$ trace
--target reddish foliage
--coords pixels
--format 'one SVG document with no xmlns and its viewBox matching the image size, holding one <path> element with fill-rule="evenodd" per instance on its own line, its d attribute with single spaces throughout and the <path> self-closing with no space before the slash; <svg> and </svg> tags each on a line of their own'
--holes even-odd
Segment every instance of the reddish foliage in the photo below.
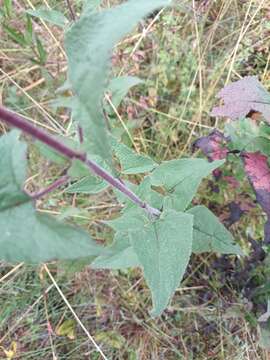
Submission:
<svg viewBox="0 0 270 360">
<path fill-rule="evenodd" d="M 234 120 L 244 117 L 251 111 L 256 111 L 261 113 L 269 123 L 270 121 L 270 97 L 268 93 L 260 83 L 256 76 L 248 76 L 240 80 L 232 83 L 226 86 L 218 93 L 217 97 L 223 100 L 223 105 L 213 108 L 211 115 L 216 116 L 225 116 L 230 118 Z"/>
<path fill-rule="evenodd" d="M 267 216 L 267 221 L 265 225 L 265 242 L 270 245 L 270 168 L 268 162 L 267 157 L 259 152 L 252 153 L 248 152 L 243 152 L 242 157 L 244 164 L 244 168 L 250 183 L 253 188 L 258 202 Z"/>
<path fill-rule="evenodd" d="M 218 130 L 214 130 L 207 136 L 202 137 L 195 141 L 193 145 L 193 149 L 199 148 L 207 157 L 209 161 L 219 160 L 222 159 L 226 158 L 228 153 L 228 149 L 226 149 L 227 138 L 219 131 Z"/>
</svg>

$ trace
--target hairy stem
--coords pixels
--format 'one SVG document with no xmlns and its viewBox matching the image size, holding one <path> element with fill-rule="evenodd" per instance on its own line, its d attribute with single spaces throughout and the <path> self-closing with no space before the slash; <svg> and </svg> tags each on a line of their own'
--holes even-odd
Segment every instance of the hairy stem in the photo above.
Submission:
<svg viewBox="0 0 270 360">
<path fill-rule="evenodd" d="M 114 177 L 108 172 L 95 162 L 87 157 L 86 153 L 75 150 L 67 146 L 51 136 L 44 131 L 36 127 L 20 116 L 0 106 L 0 117 L 4 122 L 21 130 L 27 134 L 40 141 L 47 145 L 61 154 L 71 160 L 75 159 L 79 160 L 85 164 L 91 171 L 91 172 L 107 181 L 110 185 L 117 189 L 121 192 L 134 203 L 145 210 L 149 215 L 154 216 L 159 216 L 161 212 L 157 209 L 153 208 L 142 200 L 132 191 L 120 180 Z"/>
</svg>

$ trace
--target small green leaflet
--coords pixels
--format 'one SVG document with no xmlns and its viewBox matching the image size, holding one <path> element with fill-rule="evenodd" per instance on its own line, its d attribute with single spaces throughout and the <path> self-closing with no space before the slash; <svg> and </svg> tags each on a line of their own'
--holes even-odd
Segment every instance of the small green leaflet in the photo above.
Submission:
<svg viewBox="0 0 270 360">
<path fill-rule="evenodd" d="M 0 241 L 0 259 L 10 262 L 16 262 L 23 261 L 33 263 L 37 263 L 44 262 L 55 259 L 75 259 L 81 257 L 106 253 L 106 249 L 99 245 L 84 231 L 73 227 L 64 223 L 61 223 L 49 216 L 37 213 L 30 202 L 26 204 L 0 211 L 0 227 L 2 231 Z"/>
<path fill-rule="evenodd" d="M 123 144 L 118 142 L 115 138 L 111 137 L 112 144 L 112 148 L 121 165 L 122 171 L 120 171 L 124 174 L 135 174 L 149 172 L 159 165 L 150 158 L 146 156 L 135 153 L 134 151 L 127 146 Z"/>
<path fill-rule="evenodd" d="M 202 179 L 210 174 L 215 169 L 223 164 L 225 160 L 214 161 L 210 163 L 206 160 L 202 159 L 181 159 L 177 160 L 174 160 L 163 162 L 160 166 L 156 168 L 150 176 L 151 182 L 153 186 L 163 186 L 167 192 L 167 196 L 165 198 L 164 206 L 167 207 L 172 208 L 178 211 L 182 211 L 186 209 L 196 193 Z"/>
<path fill-rule="evenodd" d="M 112 251 L 112 254 L 110 255 L 99 256 L 92 262 L 91 267 L 97 269 L 102 269 L 100 268 L 109 269 L 125 269 L 131 267 L 139 267 L 140 265 L 138 258 L 131 245 L 129 239 L 128 233 L 122 232 L 117 232 L 115 235 L 113 244 L 107 249 Z"/>
<path fill-rule="evenodd" d="M 94 194 L 98 193 L 102 191 L 108 187 L 108 183 L 100 177 L 93 175 L 89 174 L 89 168 L 87 167 L 81 162 L 77 160 L 73 160 L 72 165 L 69 170 L 68 173 L 71 177 L 79 180 L 69 186 L 66 190 L 66 192 L 71 193 L 77 193 Z M 99 159 L 95 158 L 93 159 L 96 161 L 107 170 L 109 170 L 105 163 Z"/>
<path fill-rule="evenodd" d="M 105 181 L 97 177 L 93 176 L 88 176 L 79 180 L 73 184 L 69 186 L 66 190 L 67 193 L 77 193 L 92 194 L 96 194 L 104 190 L 108 187 L 108 183 Z"/>
<path fill-rule="evenodd" d="M 133 247 L 144 270 L 144 275 L 152 293 L 153 303 L 153 309 L 151 313 L 152 316 L 159 316 L 167 306 L 172 296 L 182 279 L 189 261 L 192 249 L 193 215 L 182 213 L 171 210 L 166 210 L 156 222 L 150 222 L 146 225 L 134 230 L 129 231 L 130 240 Z"/>
<path fill-rule="evenodd" d="M 8 134 L 0 137 L 0 184 L 0 211 L 19 204 L 29 201 L 29 198 L 22 190 L 26 175 L 26 165 L 27 167 L 26 150 L 27 148 L 25 144 L 19 141 L 19 131 L 14 130 Z"/>
<path fill-rule="evenodd" d="M 213 252 L 218 252 L 224 254 L 228 254 L 243 255 L 242 251 L 238 244 L 235 243 L 233 238 L 231 234 L 224 226 L 219 220 L 209 209 L 204 206 L 197 206 L 190 209 L 187 213 L 194 215 L 193 235 L 193 239 L 192 250 L 194 253 Z"/>
<path fill-rule="evenodd" d="M 32 16 L 37 17 L 45 21 L 47 21 L 53 24 L 63 28 L 67 25 L 69 21 L 68 20 L 61 12 L 54 10 L 42 7 L 38 8 L 40 9 L 33 10 L 31 9 L 26 11 L 26 13 Z"/>
<path fill-rule="evenodd" d="M 115 78 L 111 80 L 107 89 L 111 95 L 111 100 L 114 106 L 117 108 L 128 92 L 130 88 L 139 84 L 143 83 L 144 82 L 140 79 L 136 77 L 130 76 L 123 76 Z"/>
<path fill-rule="evenodd" d="M 111 154 L 109 140 L 104 117 L 102 111 L 102 100 L 108 78 L 110 58 L 114 47 L 119 41 L 124 36 L 133 29 L 139 20 L 156 9 L 169 4 L 169 0 L 132 0 L 111 9 L 100 12 L 93 12 L 93 9 L 86 9 L 79 20 L 67 32 L 65 38 L 65 44 L 68 60 L 68 75 L 76 97 L 76 101 L 73 108 L 73 118 L 80 123 L 84 131 L 85 138 L 87 139 L 86 150 L 93 154 L 98 155 L 111 166 Z"/>
</svg>

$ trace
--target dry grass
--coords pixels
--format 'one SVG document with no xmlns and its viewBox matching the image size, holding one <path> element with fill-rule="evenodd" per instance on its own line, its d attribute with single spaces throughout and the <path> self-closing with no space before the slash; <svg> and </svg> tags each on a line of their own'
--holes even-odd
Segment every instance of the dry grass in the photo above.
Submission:
<svg viewBox="0 0 270 360">
<path fill-rule="evenodd" d="M 170 307 L 160 319 L 154 320 L 147 314 L 152 302 L 140 270 L 124 271 L 94 271 L 88 268 L 76 273 L 71 272 L 72 264 L 51 264 L 36 268 L 20 264 L 15 267 L 0 263 L 0 359 L 6 359 L 5 351 L 12 350 L 12 342 L 17 343 L 12 359 L 116 359 L 143 360 L 210 359 L 255 360 L 268 359 L 268 354 L 259 347 L 256 329 L 252 324 L 250 305 L 236 288 L 224 281 L 218 269 L 211 269 L 215 255 L 194 257 L 188 269 L 182 288 L 178 290 Z M 223 127 L 223 122 L 209 117 L 209 110 L 214 102 L 215 95 L 226 82 L 248 74 L 258 74 L 266 86 L 270 85 L 269 53 L 269 0 L 238 0 L 194 1 L 178 2 L 178 8 L 162 11 L 139 26 L 137 30 L 118 45 L 113 58 L 114 73 L 135 75 L 145 79 L 145 84 L 132 91 L 118 110 L 114 120 L 122 133 L 125 142 L 134 146 L 137 151 L 149 154 L 159 161 L 189 154 L 192 141 L 214 127 Z M 9 37 L 4 27 L 0 27 L 0 101 L 52 133 L 68 136 L 72 128 L 69 113 L 62 108 L 55 110 L 48 103 L 57 96 L 55 90 L 64 83 L 67 68 L 63 40 L 63 32 L 56 27 L 33 18 L 33 28 L 47 51 L 46 65 L 32 63 L 37 50 L 31 46 L 21 46 Z M 109 217 L 119 210 L 110 192 L 94 197 L 65 195 L 60 191 L 38 204 L 41 211 L 64 216 L 68 213 L 71 220 L 89 229 L 97 239 L 109 237 L 100 226 L 100 220 Z M 12 12 L 8 21 L 9 25 L 25 33 L 26 29 L 25 10 L 41 5 L 61 10 L 70 17 L 65 1 L 45 0 L 14 0 Z M 38 188 L 53 180 L 59 173 L 59 169 L 40 157 L 34 149 L 30 153 L 29 187 Z M 244 219 L 233 231 L 240 242 L 245 243 L 246 227 L 257 228 L 256 220 Z M 213 200 L 212 194 L 203 185 L 199 201 L 208 202 Z M 59 327 L 67 320 L 73 320 L 67 334 L 59 334 Z M 221 194 L 227 201 L 232 195 L 225 189 Z M 106 0 L 103 6 L 109 6 L 117 1 Z M 215 198 L 216 203 L 222 204 L 225 199 Z M 0 0 L 1 9 L 5 2 Z"/>
</svg>

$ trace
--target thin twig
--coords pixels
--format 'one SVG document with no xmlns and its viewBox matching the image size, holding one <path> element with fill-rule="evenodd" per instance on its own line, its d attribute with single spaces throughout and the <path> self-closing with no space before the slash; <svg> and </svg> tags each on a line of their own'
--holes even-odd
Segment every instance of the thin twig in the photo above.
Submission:
<svg viewBox="0 0 270 360">
<path fill-rule="evenodd" d="M 55 190 L 61 186 L 65 184 L 69 181 L 70 177 L 67 175 L 65 175 L 60 178 L 47 187 L 38 191 L 39 192 L 33 193 L 28 193 L 28 194 L 32 199 L 36 200 L 41 198 Z"/>
<path fill-rule="evenodd" d="M 57 139 L 48 134 L 44 131 L 34 126 L 22 117 L 8 110 L 3 107 L 0 107 L 0 118 L 6 123 L 19 129 L 38 140 L 39 140 L 66 157 L 71 160 L 76 159 L 82 162 L 96 175 L 102 178 L 112 186 L 120 191 L 134 203 L 146 211 L 149 215 L 153 217 L 157 217 L 161 214 L 159 210 L 152 207 L 141 199 L 132 191 L 120 180 L 114 177 L 94 161 L 88 158 L 86 153 L 75 150 L 62 143 Z"/>
</svg>

